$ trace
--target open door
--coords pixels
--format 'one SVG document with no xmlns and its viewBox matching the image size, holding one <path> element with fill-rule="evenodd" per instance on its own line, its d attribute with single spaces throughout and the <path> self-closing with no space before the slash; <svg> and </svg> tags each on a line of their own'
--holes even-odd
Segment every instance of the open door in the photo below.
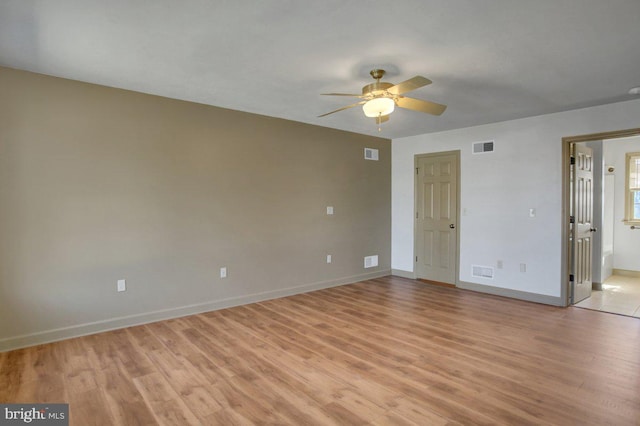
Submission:
<svg viewBox="0 0 640 426">
<path fill-rule="evenodd" d="M 573 145 L 571 182 L 571 234 L 570 241 L 572 254 L 571 259 L 571 273 L 570 277 L 571 287 L 571 294 L 570 303 L 574 304 L 591 296 L 592 286 L 592 233 L 596 231 L 593 225 L 593 151 L 589 147 L 577 143 Z"/>
<path fill-rule="evenodd" d="M 630 129 L 562 137 L 562 155 L 563 159 L 562 170 L 562 240 L 561 251 L 562 255 L 561 262 L 561 305 L 573 304 L 580 300 L 579 295 L 588 297 L 591 288 L 576 283 L 577 277 L 576 263 L 578 263 L 575 246 L 579 240 L 591 242 L 589 234 L 593 235 L 591 231 L 595 232 L 595 226 L 589 226 L 589 233 L 585 232 L 587 228 L 583 223 L 580 230 L 575 229 L 577 224 L 570 222 L 569 218 L 573 216 L 575 221 L 576 202 L 574 194 L 578 192 L 575 188 L 578 181 L 577 174 L 579 173 L 584 176 L 585 170 L 578 171 L 575 162 L 579 161 L 574 155 L 574 147 L 581 143 L 596 141 L 600 141 L 640 136 L 640 128 Z M 592 275 L 589 267 L 585 269 L 582 263 L 581 273 Z M 589 156 L 588 151 L 581 154 Z M 592 158 L 592 172 L 594 163 Z"/>
</svg>

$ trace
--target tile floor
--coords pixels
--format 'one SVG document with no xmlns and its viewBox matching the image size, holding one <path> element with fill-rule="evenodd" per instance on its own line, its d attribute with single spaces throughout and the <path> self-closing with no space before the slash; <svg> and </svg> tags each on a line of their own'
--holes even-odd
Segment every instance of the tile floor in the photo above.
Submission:
<svg viewBox="0 0 640 426">
<path fill-rule="evenodd" d="M 605 281 L 602 291 L 593 291 L 591 297 L 584 300 L 573 306 L 589 309 L 636 317 L 640 318 L 640 279 L 615 275 Z"/>
</svg>

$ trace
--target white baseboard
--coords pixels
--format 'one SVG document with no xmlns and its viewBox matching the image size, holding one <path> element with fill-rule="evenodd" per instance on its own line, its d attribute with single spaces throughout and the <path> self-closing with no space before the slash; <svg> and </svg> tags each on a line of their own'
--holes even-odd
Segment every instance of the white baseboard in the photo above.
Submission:
<svg viewBox="0 0 640 426">
<path fill-rule="evenodd" d="M 503 288 L 460 281 L 456 285 L 457 288 L 483 293 L 506 297 L 516 299 L 544 304 L 556 306 L 565 306 L 561 298 L 516 290 Z M 391 272 L 393 275 L 409 279 L 416 279 L 415 272 L 393 269 Z"/>
<path fill-rule="evenodd" d="M 613 269 L 613 275 L 617 275 L 626 277 L 635 278 L 640 278 L 640 271 L 630 270 L 617 269 Z"/>
<path fill-rule="evenodd" d="M 43 331 L 24 335 L 0 339 L 0 352 L 4 352 L 31 346 L 123 328 L 138 325 L 232 307 L 269 300 L 348 284 L 389 275 L 391 270 L 383 270 L 374 272 L 287 288 L 218 300 L 185 306 L 125 316 L 99 321 Z"/>
<path fill-rule="evenodd" d="M 392 269 L 391 274 L 397 276 L 404 278 L 412 279 L 416 279 L 415 273 L 411 271 L 408 271 L 396 269 Z"/>
<path fill-rule="evenodd" d="M 456 287 L 458 288 L 505 297 L 538 303 L 556 306 L 565 306 L 561 297 L 557 297 L 522 291 L 478 284 L 460 281 Z"/>
</svg>

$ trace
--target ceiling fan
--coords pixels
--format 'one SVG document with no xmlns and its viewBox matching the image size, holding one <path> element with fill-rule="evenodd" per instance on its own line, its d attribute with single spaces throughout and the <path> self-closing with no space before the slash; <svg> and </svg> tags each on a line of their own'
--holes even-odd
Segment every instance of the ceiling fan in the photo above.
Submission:
<svg viewBox="0 0 640 426">
<path fill-rule="evenodd" d="M 361 105 L 366 116 L 375 118 L 378 125 L 389 120 L 389 114 L 394 111 L 395 106 L 403 108 L 435 115 L 440 115 L 446 110 L 446 105 L 442 105 L 437 103 L 406 97 L 402 95 L 432 83 L 429 79 L 421 76 L 417 76 L 396 85 L 386 82 L 379 81 L 384 76 L 385 71 L 381 69 L 373 69 L 370 73 L 376 82 L 366 85 L 362 89 L 362 94 L 327 93 L 322 95 L 356 97 L 362 99 L 361 101 L 318 116 L 323 117 L 344 110 Z"/>
</svg>

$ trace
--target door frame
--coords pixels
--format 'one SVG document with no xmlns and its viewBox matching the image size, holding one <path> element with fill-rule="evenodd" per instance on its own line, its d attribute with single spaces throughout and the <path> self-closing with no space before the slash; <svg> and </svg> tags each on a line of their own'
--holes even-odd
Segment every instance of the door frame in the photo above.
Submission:
<svg viewBox="0 0 640 426">
<path fill-rule="evenodd" d="M 460 224 L 461 220 L 461 204 L 460 206 L 461 183 L 460 179 L 461 175 L 461 150 L 453 150 L 449 151 L 444 151 L 424 153 L 414 155 L 414 163 L 413 172 L 414 178 L 413 233 L 414 244 L 413 247 L 413 278 L 418 280 L 416 262 L 418 240 L 415 214 L 416 214 L 418 203 L 418 174 L 415 172 L 418 167 L 418 162 L 420 158 L 424 158 L 451 155 L 455 156 L 457 165 L 456 180 L 456 225 L 457 227 L 455 247 L 455 264 L 454 285 L 458 288 L 460 281 L 459 277 L 460 265 L 460 242 L 461 228 Z"/>
<path fill-rule="evenodd" d="M 562 225 L 561 253 L 561 300 L 564 306 L 569 306 L 570 285 L 569 278 L 569 269 L 571 252 L 569 244 L 570 227 L 569 224 L 570 202 L 570 186 L 571 182 L 570 175 L 570 162 L 571 144 L 582 142 L 598 141 L 606 139 L 613 139 L 631 137 L 640 135 L 640 128 L 630 129 L 565 137 L 562 138 L 562 217 L 561 221 Z"/>
</svg>

